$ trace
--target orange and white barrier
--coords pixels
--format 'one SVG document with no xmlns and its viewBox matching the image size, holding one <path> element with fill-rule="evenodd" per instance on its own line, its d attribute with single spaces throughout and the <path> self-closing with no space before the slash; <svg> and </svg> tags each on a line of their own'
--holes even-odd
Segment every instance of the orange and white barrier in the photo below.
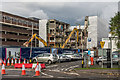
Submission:
<svg viewBox="0 0 120 80">
<path fill-rule="evenodd" d="M 1 74 L 3 75 L 6 74 L 5 69 L 5 63 L 3 62 Z"/>
<path fill-rule="evenodd" d="M 10 66 L 10 62 L 8 57 L 7 66 Z"/>
<path fill-rule="evenodd" d="M 15 65 L 14 64 L 13 57 L 11 61 L 11 66 Z"/>
<path fill-rule="evenodd" d="M 25 66 L 23 62 L 22 67 L 22 71 L 21 75 L 26 75 Z"/>
</svg>

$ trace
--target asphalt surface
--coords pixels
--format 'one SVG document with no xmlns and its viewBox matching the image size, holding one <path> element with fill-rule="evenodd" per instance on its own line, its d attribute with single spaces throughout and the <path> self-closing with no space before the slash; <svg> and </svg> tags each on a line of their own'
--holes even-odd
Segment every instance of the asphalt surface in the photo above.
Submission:
<svg viewBox="0 0 120 80">
<path fill-rule="evenodd" d="M 15 78 L 14 79 L 18 78 L 19 79 L 21 78 L 22 80 L 25 79 L 40 79 L 38 78 L 43 79 L 41 78 L 45 79 L 43 78 L 48 79 L 46 78 L 50 79 L 54 79 L 52 78 L 59 79 L 74 79 L 76 78 L 81 79 L 79 78 L 87 79 L 85 78 L 92 80 L 100 79 L 101 80 L 119 80 L 119 75 L 120 77 L 119 73 L 120 73 L 118 70 L 111 70 L 113 71 L 109 70 L 77 70 L 73 68 L 80 68 L 81 66 L 81 62 L 83 61 L 79 60 L 77 61 L 73 61 L 67 62 L 57 63 L 49 65 L 46 65 L 46 69 L 44 69 L 40 72 L 40 76 L 35 76 L 35 72 L 34 69 L 26 69 L 26 76 L 21 76 L 21 71 L 23 70 L 19 69 L 15 69 L 12 67 L 6 67 L 6 75 L 2 75 L 3 80 L 8 79 L 6 80 L 13 78 L 11 79 Z M 102 67 L 100 66 L 95 64 L 94 66 L 90 66 L 93 67 Z M 116 65 L 114 65 L 114 67 L 119 67 Z M 116 74 L 111 74 L 111 73 L 115 73 Z"/>
</svg>

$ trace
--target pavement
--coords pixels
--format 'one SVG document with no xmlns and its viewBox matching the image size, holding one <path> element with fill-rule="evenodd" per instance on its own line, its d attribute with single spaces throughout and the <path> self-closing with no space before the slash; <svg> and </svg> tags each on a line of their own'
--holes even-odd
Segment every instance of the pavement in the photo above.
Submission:
<svg viewBox="0 0 120 80">
<path fill-rule="evenodd" d="M 6 80 L 11 79 L 13 80 L 14 78 L 15 80 L 18 79 L 22 80 L 25 79 L 36 79 L 34 80 L 39 79 L 63 79 L 61 80 L 66 79 L 73 79 L 73 80 L 77 78 L 78 79 L 84 79 L 82 80 L 86 79 L 93 80 L 99 79 L 97 80 L 101 79 L 99 80 L 120 80 L 120 72 L 119 70 L 103 69 L 86 69 L 88 70 L 84 69 L 80 70 L 74 68 L 81 68 L 81 60 L 76 61 L 66 62 L 61 63 L 57 63 L 50 65 L 46 65 L 46 69 L 43 69 L 40 74 L 40 76 L 35 76 L 35 72 L 34 69 L 26 69 L 26 76 L 21 76 L 21 71 L 23 70 L 19 69 L 15 69 L 14 67 L 6 67 L 6 75 L 2 75 L 2 78 L 3 80 L 8 79 Z M 95 64 L 95 65 L 91 67 L 101 67 Z M 116 67 L 118 66 L 113 66 Z"/>
</svg>

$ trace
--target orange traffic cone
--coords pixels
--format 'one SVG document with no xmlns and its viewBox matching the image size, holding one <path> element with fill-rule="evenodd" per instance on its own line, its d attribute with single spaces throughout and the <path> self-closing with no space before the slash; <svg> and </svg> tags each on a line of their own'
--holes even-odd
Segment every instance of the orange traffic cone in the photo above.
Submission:
<svg viewBox="0 0 120 80">
<path fill-rule="evenodd" d="M 19 65 L 20 63 L 20 58 L 19 60 Z"/>
<path fill-rule="evenodd" d="M 13 57 L 11 61 L 11 66 L 15 65 L 14 64 Z"/>
<path fill-rule="evenodd" d="M 23 62 L 22 67 L 22 74 L 20 75 L 26 75 L 25 66 Z"/>
<path fill-rule="evenodd" d="M 0 58 L 0 67 L 2 64 L 2 60 Z"/>
<path fill-rule="evenodd" d="M 26 59 L 24 57 L 24 65 L 26 63 Z"/>
<path fill-rule="evenodd" d="M 3 75 L 6 74 L 5 71 L 5 63 L 3 62 L 1 74 Z"/>
<path fill-rule="evenodd" d="M 17 59 L 15 57 L 15 65 L 17 63 Z"/>
<path fill-rule="evenodd" d="M 8 59 L 7 66 L 10 66 L 9 57 Z"/>
<path fill-rule="evenodd" d="M 40 75 L 38 62 L 37 61 L 37 66 L 35 70 L 36 74 L 35 72 L 35 76 L 39 76 Z"/>
<path fill-rule="evenodd" d="M 6 60 L 4 58 L 4 65 L 6 65 Z"/>
</svg>

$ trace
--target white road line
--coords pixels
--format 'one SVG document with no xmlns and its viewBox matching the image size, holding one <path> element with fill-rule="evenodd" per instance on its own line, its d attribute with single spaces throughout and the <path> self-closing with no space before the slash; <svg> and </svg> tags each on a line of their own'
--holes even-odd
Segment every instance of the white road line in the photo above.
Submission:
<svg viewBox="0 0 120 80">
<path fill-rule="evenodd" d="M 79 75 L 78 73 L 74 73 L 62 72 L 68 74 Z"/>
<path fill-rule="evenodd" d="M 55 77 L 54 76 L 46 74 L 42 72 L 41 72 L 43 75 L 51 77 Z"/>
<path fill-rule="evenodd" d="M 3 75 L 6 76 L 21 76 L 19 75 Z"/>
<path fill-rule="evenodd" d="M 59 65 L 50 65 L 52 66 L 48 66 L 45 68 L 57 67 Z"/>
</svg>

